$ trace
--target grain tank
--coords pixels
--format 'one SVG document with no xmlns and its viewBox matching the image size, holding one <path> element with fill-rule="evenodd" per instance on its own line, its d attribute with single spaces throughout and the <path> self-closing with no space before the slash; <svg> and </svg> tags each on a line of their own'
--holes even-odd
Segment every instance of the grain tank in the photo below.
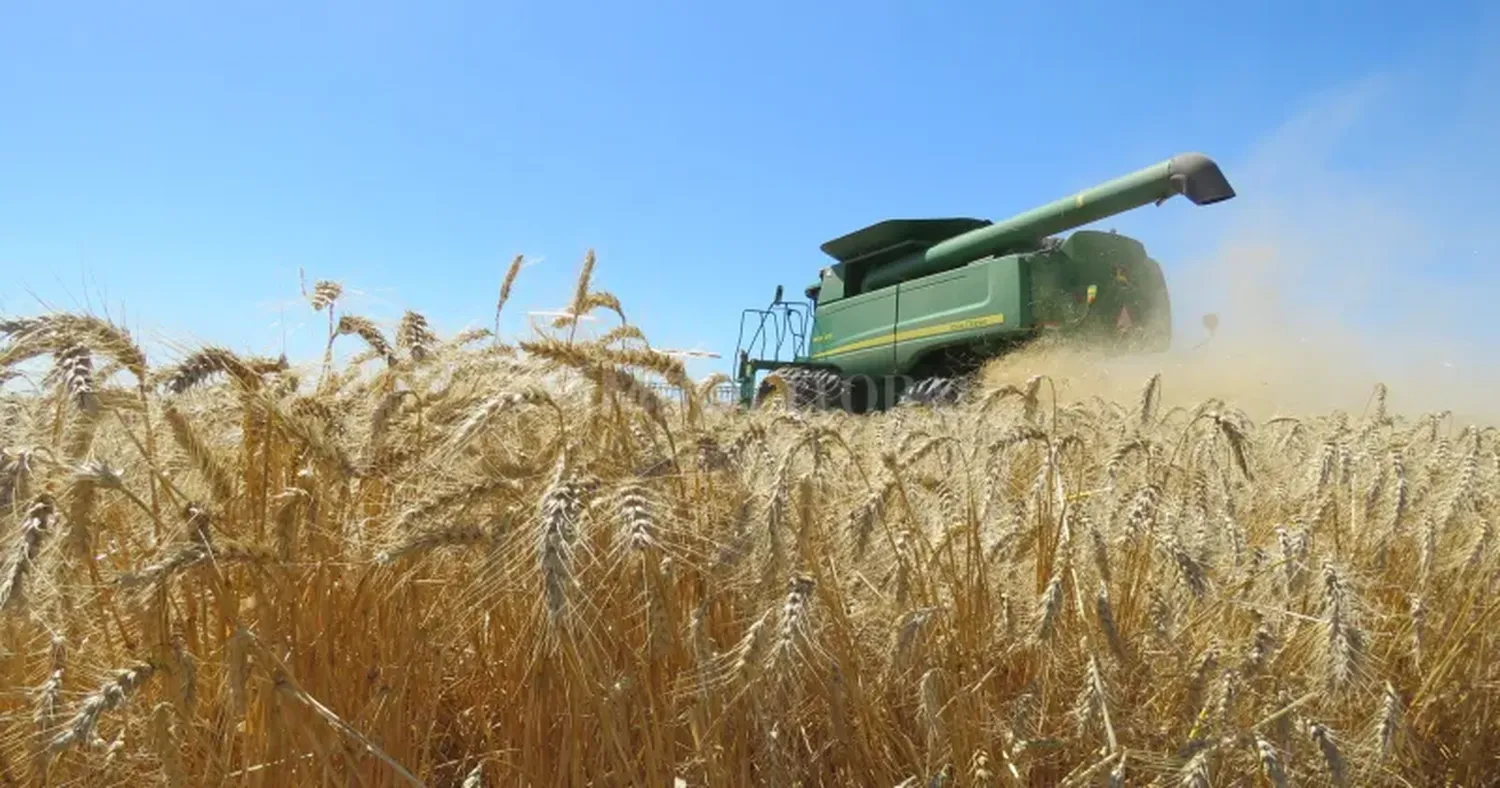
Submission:
<svg viewBox="0 0 1500 788">
<path fill-rule="evenodd" d="M 1196 205 L 1210 205 L 1236 196 L 1217 164 L 1202 154 L 1188 152 L 998 222 L 966 217 L 886 220 L 828 241 L 820 248 L 832 261 L 806 291 L 806 303 L 784 301 L 780 287 L 770 308 L 744 310 L 735 358 L 740 401 L 747 406 L 775 390 L 787 393 L 795 403 L 843 407 L 857 412 L 898 402 L 955 399 L 965 378 L 986 361 L 1048 331 L 1142 353 L 1166 349 L 1171 339 L 1171 305 L 1162 271 L 1138 240 L 1111 232 L 1081 229 L 1062 239 L 1058 234 L 1149 204 L 1160 204 L 1179 193 Z M 770 373 L 757 387 L 757 373 Z"/>
</svg>

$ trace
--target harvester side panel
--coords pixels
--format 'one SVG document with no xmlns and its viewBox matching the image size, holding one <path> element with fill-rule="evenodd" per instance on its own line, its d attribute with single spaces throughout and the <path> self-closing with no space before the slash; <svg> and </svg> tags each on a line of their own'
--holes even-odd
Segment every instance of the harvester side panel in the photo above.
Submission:
<svg viewBox="0 0 1500 788">
<path fill-rule="evenodd" d="M 810 345 L 809 360 L 815 363 L 835 365 L 845 375 L 888 375 L 892 370 L 895 356 L 893 330 L 896 319 L 897 288 L 888 289 L 846 298 L 822 306 L 817 310 Z"/>
<path fill-rule="evenodd" d="M 903 373 L 908 373 L 922 364 L 925 357 L 935 349 L 979 343 L 1025 332 L 1030 329 L 1029 286 L 1023 257 L 1013 255 L 982 261 L 901 284 L 899 288 L 896 346 L 896 367 Z"/>
</svg>

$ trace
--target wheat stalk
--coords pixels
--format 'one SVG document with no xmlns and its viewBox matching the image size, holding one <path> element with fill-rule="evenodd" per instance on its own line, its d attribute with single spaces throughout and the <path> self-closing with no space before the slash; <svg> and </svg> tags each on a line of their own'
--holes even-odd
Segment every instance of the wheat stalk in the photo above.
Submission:
<svg viewBox="0 0 1500 788">
<path fill-rule="evenodd" d="M 393 784 L 983 785 L 1270 784 L 1485 784 L 1498 746 L 1495 529 L 1500 431 L 1439 413 L 1403 414 L 1384 385 L 1359 409 L 1251 420 L 1232 395 L 1193 403 L 1168 369 L 1122 397 L 1096 395 L 1067 366 L 993 367 L 960 405 L 869 413 L 716 407 L 709 396 L 724 375 L 693 381 L 597 283 L 592 253 L 572 288 L 572 317 L 612 310 L 623 323 L 593 338 L 536 326 L 531 334 L 476 343 L 487 331 L 442 336 L 414 309 L 389 333 L 339 308 L 344 286 L 312 287 L 308 303 L 329 313 L 330 334 L 362 343 L 309 389 L 287 363 L 209 345 L 154 368 L 123 328 L 67 313 L 0 320 L 0 374 L 13 378 L 0 398 L 0 676 L 17 691 L 0 698 L 0 774 L 39 784 L 243 782 L 248 785 Z M 520 258 L 507 271 L 496 314 L 511 300 Z"/>
</svg>

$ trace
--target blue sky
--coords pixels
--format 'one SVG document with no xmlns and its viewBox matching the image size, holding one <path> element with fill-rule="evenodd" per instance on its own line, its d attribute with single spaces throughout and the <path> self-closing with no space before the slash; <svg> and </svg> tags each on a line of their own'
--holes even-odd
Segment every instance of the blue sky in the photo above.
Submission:
<svg viewBox="0 0 1500 788">
<path fill-rule="evenodd" d="M 1219 310 L 1228 331 L 1299 319 L 1298 303 L 1332 307 L 1342 324 L 1474 338 L 1486 330 L 1500 243 L 1491 228 L 1500 161 L 1493 134 L 1500 116 L 1500 17 L 1479 2 L 1332 4 L 1055 4 L 837 2 L 675 3 L 108 2 L 55 4 L 14 0 L 0 7 L 0 313 L 29 314 L 46 305 L 120 315 L 148 341 L 213 342 L 265 353 L 316 354 L 321 323 L 298 298 L 298 273 L 340 280 L 353 292 L 347 308 L 387 322 L 414 307 L 446 331 L 491 324 L 498 281 L 515 253 L 541 261 L 523 270 L 504 325 L 507 332 L 526 331 L 525 311 L 562 306 L 587 248 L 598 250 L 597 286 L 615 293 L 655 345 L 718 350 L 723 361 L 692 364 L 695 375 L 728 368 L 740 309 L 765 304 L 778 282 L 797 294 L 823 263 L 820 242 L 886 217 L 954 215 L 1003 217 L 1186 150 L 1216 157 L 1241 193 L 1239 200 L 1200 210 L 1180 200 L 1099 223 L 1140 236 L 1172 277 L 1179 321 L 1190 330 L 1203 310 Z"/>
</svg>

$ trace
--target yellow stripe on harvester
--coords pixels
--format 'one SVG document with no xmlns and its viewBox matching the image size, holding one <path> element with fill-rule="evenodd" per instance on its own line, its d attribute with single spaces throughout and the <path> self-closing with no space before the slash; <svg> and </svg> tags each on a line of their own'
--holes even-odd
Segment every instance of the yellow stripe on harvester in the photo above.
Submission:
<svg viewBox="0 0 1500 788">
<path fill-rule="evenodd" d="M 1005 323 L 1004 315 L 1000 313 L 937 324 L 896 332 L 888 332 L 881 335 L 847 343 L 811 354 L 811 358 L 822 358 L 839 355 L 889 344 L 976 329 Z"/>
<path fill-rule="evenodd" d="M 811 358 L 820 358 L 852 352 L 890 344 L 895 340 L 891 331 L 877 336 L 847 343 L 810 354 Z"/>
</svg>

